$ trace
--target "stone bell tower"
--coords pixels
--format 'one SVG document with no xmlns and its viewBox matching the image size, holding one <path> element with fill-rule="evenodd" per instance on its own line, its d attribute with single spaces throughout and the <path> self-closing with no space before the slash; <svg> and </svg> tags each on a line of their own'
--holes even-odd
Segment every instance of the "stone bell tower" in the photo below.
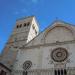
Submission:
<svg viewBox="0 0 75 75">
<path fill-rule="evenodd" d="M 8 43 L 13 42 L 17 45 L 19 45 L 19 47 L 22 45 L 24 45 L 34 38 L 37 34 L 38 36 L 39 30 L 38 25 L 34 16 L 29 17 L 23 18 L 17 20 L 16 22 L 16 26 L 15 27 L 12 35 L 9 41 L 10 42 Z"/>
<path fill-rule="evenodd" d="M 13 32 L 10 37 L 4 48 L 1 59 L 0 58 L 1 63 L 2 63 L 9 68 L 11 67 L 11 66 L 14 62 L 16 58 L 17 52 L 20 47 L 26 44 L 30 41 L 36 36 L 38 35 L 39 31 L 38 25 L 34 16 L 32 16 L 28 17 L 19 19 L 16 21 L 16 25 L 13 31 Z"/>
</svg>

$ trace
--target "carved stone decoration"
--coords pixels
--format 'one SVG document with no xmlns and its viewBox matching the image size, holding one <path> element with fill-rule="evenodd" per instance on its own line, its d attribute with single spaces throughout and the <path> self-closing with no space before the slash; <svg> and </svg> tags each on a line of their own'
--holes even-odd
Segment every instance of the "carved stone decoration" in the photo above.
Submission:
<svg viewBox="0 0 75 75">
<path fill-rule="evenodd" d="M 28 70 L 32 65 L 32 62 L 28 60 L 29 61 L 25 61 L 23 64 L 23 68 L 24 70 Z"/>
<path fill-rule="evenodd" d="M 65 61 L 68 57 L 68 55 L 69 55 L 67 50 L 64 48 L 58 48 L 54 49 L 51 53 L 51 58 L 56 62 L 61 62 Z"/>
</svg>

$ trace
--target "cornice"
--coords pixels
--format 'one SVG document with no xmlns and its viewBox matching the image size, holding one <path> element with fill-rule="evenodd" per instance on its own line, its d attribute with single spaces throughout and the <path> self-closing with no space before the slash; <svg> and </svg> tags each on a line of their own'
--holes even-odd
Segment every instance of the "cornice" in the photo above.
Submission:
<svg viewBox="0 0 75 75">
<path fill-rule="evenodd" d="M 73 40 L 69 41 L 59 42 L 51 43 L 47 43 L 35 45 L 29 46 L 24 47 L 26 46 L 23 46 L 19 48 L 21 49 L 29 49 L 41 47 L 45 47 L 52 46 L 61 45 L 70 44 L 74 44 L 75 42 L 75 40 Z"/>
</svg>

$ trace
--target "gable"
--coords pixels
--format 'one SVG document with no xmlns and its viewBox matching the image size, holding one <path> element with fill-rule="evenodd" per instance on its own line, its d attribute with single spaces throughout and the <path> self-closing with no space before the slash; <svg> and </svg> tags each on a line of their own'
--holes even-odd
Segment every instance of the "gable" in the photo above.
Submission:
<svg viewBox="0 0 75 75">
<path fill-rule="evenodd" d="M 74 33 L 72 29 L 70 27 L 61 25 L 57 25 L 49 29 L 47 29 L 44 35 L 44 42 L 47 43 L 53 43 L 58 41 L 59 42 L 67 41 L 74 40 Z"/>
<path fill-rule="evenodd" d="M 56 22 L 52 24 L 53 25 L 49 27 L 37 36 L 26 45 L 24 46 L 30 46 L 43 44 L 48 43 L 54 43 L 58 42 L 71 41 L 75 39 L 75 26 L 69 24 L 58 22 L 57 24 Z"/>
</svg>

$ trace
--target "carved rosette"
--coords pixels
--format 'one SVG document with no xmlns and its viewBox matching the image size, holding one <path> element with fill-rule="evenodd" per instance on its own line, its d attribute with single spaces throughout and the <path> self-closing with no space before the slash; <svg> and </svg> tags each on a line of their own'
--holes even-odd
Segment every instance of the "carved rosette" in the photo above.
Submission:
<svg viewBox="0 0 75 75">
<path fill-rule="evenodd" d="M 53 50 L 52 50 L 51 54 L 51 58 L 56 62 L 61 62 L 65 61 L 68 57 L 68 51 L 64 48 L 57 48 Z"/>
<path fill-rule="evenodd" d="M 32 65 L 32 62 L 28 60 L 29 61 L 25 61 L 23 64 L 23 68 L 24 70 L 28 70 Z"/>
</svg>

